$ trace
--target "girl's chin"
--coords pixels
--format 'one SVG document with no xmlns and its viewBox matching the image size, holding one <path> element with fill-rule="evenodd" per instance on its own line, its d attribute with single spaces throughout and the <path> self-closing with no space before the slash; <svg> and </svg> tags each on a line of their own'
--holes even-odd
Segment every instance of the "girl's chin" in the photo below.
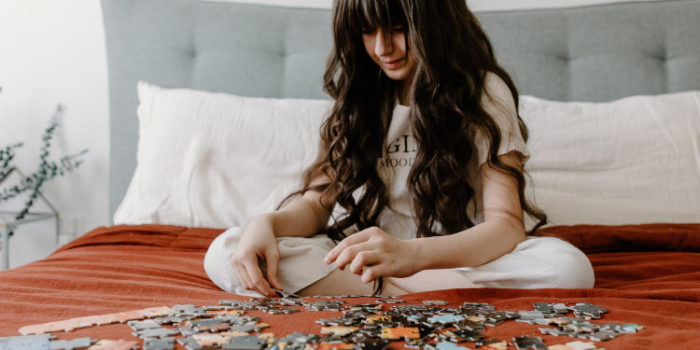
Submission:
<svg viewBox="0 0 700 350">
<path fill-rule="evenodd" d="M 384 70 L 384 72 L 390 79 L 400 81 L 406 79 L 406 78 L 408 74 L 403 70 Z"/>
</svg>

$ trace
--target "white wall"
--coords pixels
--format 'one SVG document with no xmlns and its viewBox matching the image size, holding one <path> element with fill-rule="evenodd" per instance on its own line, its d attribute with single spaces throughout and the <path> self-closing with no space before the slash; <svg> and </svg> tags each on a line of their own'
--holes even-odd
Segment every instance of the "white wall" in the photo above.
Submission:
<svg viewBox="0 0 700 350">
<path fill-rule="evenodd" d="M 95 227 L 109 224 L 108 185 L 109 140 L 106 54 L 99 0 L 0 0 L 0 132 L 0 148 L 19 141 L 26 143 L 18 152 L 16 162 L 26 173 L 37 170 L 41 135 L 58 102 L 66 104 L 66 111 L 61 128 L 57 130 L 52 155 L 57 156 L 89 149 L 83 165 L 75 172 L 46 184 L 43 192 L 54 204 L 69 224 L 63 227 L 65 239 L 77 234 L 82 234 Z M 18 266 L 46 256 L 56 248 L 53 222 L 43 222 L 20 227 L 11 241 L 11 266 Z M 614 2 L 609 0 L 469 0 L 472 9 L 476 11 L 569 6 Z M 224 0 L 329 8 L 332 0 Z M 0 202 L 0 210 L 18 209 L 22 202 Z M 43 210 L 47 209 L 39 205 L 36 209 Z"/>
<path fill-rule="evenodd" d="M 76 224 L 63 228 L 67 235 L 83 234 L 86 229 L 108 224 L 108 106 L 105 50 L 99 0 L 1 0 L 0 5 L 0 132 L 0 147 L 20 141 L 25 145 L 17 151 L 16 163 L 26 174 L 37 170 L 42 134 L 59 101 L 66 107 L 61 127 L 56 131 L 51 154 L 53 159 L 88 148 L 89 152 L 84 158 L 85 162 L 75 172 L 46 184 L 42 192 L 57 208 L 62 216 Z M 20 226 L 11 240 L 11 266 L 17 266 L 45 256 L 56 248 L 54 223 L 43 222 Z M 0 203 L 0 210 L 19 209 L 25 200 Z M 35 209 L 43 211 L 48 208 L 35 204 Z"/>
</svg>

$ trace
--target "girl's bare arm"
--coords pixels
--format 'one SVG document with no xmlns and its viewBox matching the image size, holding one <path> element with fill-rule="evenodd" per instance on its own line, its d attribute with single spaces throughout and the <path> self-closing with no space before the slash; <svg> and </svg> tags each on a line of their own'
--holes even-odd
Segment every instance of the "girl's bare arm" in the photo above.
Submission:
<svg viewBox="0 0 700 350">
<path fill-rule="evenodd" d="M 481 174 L 483 186 L 484 222 L 463 231 L 447 236 L 420 238 L 412 241 L 421 258 L 415 261 L 423 261 L 420 270 L 429 269 L 479 266 L 512 251 L 519 243 L 525 240 L 526 235 L 523 222 L 523 211 L 519 202 L 517 182 L 513 177 L 485 164 L 482 167 Z M 520 155 L 514 151 L 498 157 L 502 162 L 510 166 L 520 168 Z"/>
<path fill-rule="evenodd" d="M 276 237 L 307 237 L 320 232 L 324 229 L 330 217 L 330 213 L 321 202 L 321 194 L 316 191 L 307 191 L 302 197 L 289 203 L 275 212 L 263 214 L 263 217 L 269 219 Z"/>
</svg>

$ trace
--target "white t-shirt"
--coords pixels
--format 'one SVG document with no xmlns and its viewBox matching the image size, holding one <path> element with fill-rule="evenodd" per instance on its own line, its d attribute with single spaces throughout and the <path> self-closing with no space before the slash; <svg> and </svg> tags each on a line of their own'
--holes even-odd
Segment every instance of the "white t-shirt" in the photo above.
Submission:
<svg viewBox="0 0 700 350">
<path fill-rule="evenodd" d="M 390 202 L 389 207 L 382 212 L 379 219 L 379 227 L 395 237 L 403 239 L 411 239 L 416 237 L 417 227 L 413 218 L 414 213 L 407 187 L 407 179 L 417 151 L 418 145 L 413 135 L 409 115 L 410 107 L 397 104 L 393 112 L 392 119 L 387 133 L 386 144 L 383 158 L 378 161 L 378 171 L 389 192 Z M 515 103 L 509 89 L 503 80 L 493 73 L 489 73 L 486 78 L 485 87 L 491 96 L 484 94 L 481 101 L 483 107 L 487 113 L 493 117 L 501 132 L 501 141 L 498 151 L 498 156 L 513 151 L 517 151 L 527 158 L 529 154 L 518 125 Z M 488 139 L 478 132 L 475 137 L 476 152 L 468 167 L 471 184 L 475 191 L 476 202 L 472 199 L 467 209 L 469 213 L 477 212 L 475 217 L 469 216 L 474 223 L 483 222 L 482 193 L 481 179 L 479 168 L 488 158 Z"/>
</svg>

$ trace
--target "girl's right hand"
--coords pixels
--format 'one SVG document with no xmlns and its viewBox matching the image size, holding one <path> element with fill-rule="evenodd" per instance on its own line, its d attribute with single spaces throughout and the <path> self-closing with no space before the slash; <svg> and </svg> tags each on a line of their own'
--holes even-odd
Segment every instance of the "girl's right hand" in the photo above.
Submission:
<svg viewBox="0 0 700 350">
<path fill-rule="evenodd" d="M 279 257 L 279 251 L 276 238 L 273 229 L 270 217 L 263 215 L 253 219 L 245 229 L 238 244 L 234 253 L 231 258 L 231 263 L 239 278 L 243 286 L 247 289 L 253 290 L 269 297 L 277 296 L 276 292 L 271 289 L 274 288 L 283 290 L 277 276 Z M 263 262 L 268 276 L 265 277 L 262 267 Z"/>
</svg>

